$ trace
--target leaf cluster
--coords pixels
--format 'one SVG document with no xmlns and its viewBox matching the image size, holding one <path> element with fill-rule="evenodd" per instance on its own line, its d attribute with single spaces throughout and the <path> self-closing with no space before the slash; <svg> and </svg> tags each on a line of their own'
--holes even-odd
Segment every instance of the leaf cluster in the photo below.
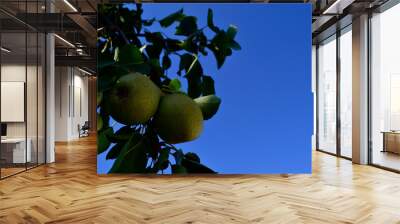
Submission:
<svg viewBox="0 0 400 224">
<path fill-rule="evenodd" d="M 139 72 L 146 75 L 166 93 L 175 92 L 182 92 L 194 99 L 216 94 L 213 77 L 204 73 L 200 58 L 213 54 L 218 68 L 222 67 L 232 52 L 242 49 L 235 40 L 237 29 L 233 24 L 224 30 L 214 24 L 212 9 L 208 10 L 206 26 L 199 27 L 198 18 L 185 14 L 183 8 L 161 19 L 153 18 L 143 18 L 143 8 L 141 4 L 136 4 L 134 9 L 129 9 L 123 5 L 105 4 L 99 6 L 98 27 L 98 105 L 98 154 L 108 151 L 106 159 L 116 159 L 110 173 L 162 173 L 170 167 L 172 173 L 214 173 L 214 171 L 201 163 L 199 156 L 194 153 L 186 153 L 172 145 L 163 142 L 154 130 L 151 122 L 123 127 L 115 132 L 110 124 L 110 115 L 102 109 L 103 94 L 112 88 L 120 77 L 130 72 Z M 206 119 L 210 119 L 217 111 L 221 100 L 214 96 L 211 101 L 200 100 L 202 104 L 206 104 L 207 112 Z M 179 62 L 177 71 L 171 73 L 172 61 Z M 174 36 L 167 36 L 163 31 L 175 28 Z M 181 80 L 187 80 L 187 90 L 182 90 Z M 211 30 L 213 35 L 209 38 L 206 34 L 206 29 Z M 162 27 L 157 30 L 153 27 Z"/>
</svg>

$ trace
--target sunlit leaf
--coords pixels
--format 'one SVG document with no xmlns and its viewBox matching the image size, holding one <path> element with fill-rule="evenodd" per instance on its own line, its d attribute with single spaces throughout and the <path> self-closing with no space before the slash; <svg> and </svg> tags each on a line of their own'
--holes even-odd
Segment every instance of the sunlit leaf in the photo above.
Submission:
<svg viewBox="0 0 400 224">
<path fill-rule="evenodd" d="M 204 120 L 207 120 L 213 117 L 217 112 L 221 103 L 221 99 L 218 97 L 214 95 L 210 95 L 201 97 L 195 99 L 195 101 L 199 106 L 202 112 Z"/>
<path fill-rule="evenodd" d="M 169 84 L 168 86 L 171 90 L 176 91 L 180 91 L 181 87 L 181 81 L 180 83 L 179 79 L 172 79 Z"/>
<path fill-rule="evenodd" d="M 227 37 L 231 39 L 232 40 L 234 39 L 237 33 L 237 27 L 233 25 L 230 25 L 229 28 L 228 27 L 226 34 L 227 32 Z"/>
</svg>

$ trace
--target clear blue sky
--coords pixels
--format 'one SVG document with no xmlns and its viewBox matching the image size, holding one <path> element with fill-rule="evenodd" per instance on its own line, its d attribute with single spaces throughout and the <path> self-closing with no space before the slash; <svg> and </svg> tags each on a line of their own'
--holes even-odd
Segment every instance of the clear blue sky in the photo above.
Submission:
<svg viewBox="0 0 400 224">
<path fill-rule="evenodd" d="M 197 16 L 199 27 L 206 25 L 208 8 L 212 8 L 214 12 L 214 23 L 222 28 L 227 28 L 231 23 L 238 27 L 237 41 L 242 47 L 242 51 L 235 51 L 219 71 L 216 67 L 216 63 L 211 51 L 208 57 L 200 58 L 205 73 L 211 75 L 215 79 L 216 93 L 223 100 L 218 112 L 213 118 L 205 122 L 205 128 L 199 139 L 188 143 L 177 145 L 186 152 L 193 151 L 199 155 L 203 163 L 218 172 L 224 174 L 311 173 L 311 139 L 313 123 L 313 108 L 311 88 L 311 4 L 180 4 L 176 3 L 164 4 L 144 4 L 144 18 L 155 18 L 160 19 L 183 7 L 185 14 Z M 105 161 L 106 152 L 98 156 L 98 173 L 106 173 L 114 161 Z M 178 60 L 172 60 L 174 65 L 168 74 L 173 76 L 177 69 Z"/>
</svg>

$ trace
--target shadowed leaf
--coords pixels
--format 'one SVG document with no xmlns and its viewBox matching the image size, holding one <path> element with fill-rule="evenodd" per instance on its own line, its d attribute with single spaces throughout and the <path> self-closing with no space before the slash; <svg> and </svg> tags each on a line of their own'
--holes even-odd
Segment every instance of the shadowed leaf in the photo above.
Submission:
<svg viewBox="0 0 400 224">
<path fill-rule="evenodd" d="M 183 9 L 181 9 L 176 12 L 171 14 L 164 18 L 159 21 L 160 25 L 163 27 L 168 27 L 173 23 L 176 21 L 179 21 L 183 19 L 185 15 L 183 13 Z"/>
<path fill-rule="evenodd" d="M 124 145 L 124 143 L 118 143 L 114 145 L 109 151 L 106 156 L 106 158 L 107 160 L 112 159 L 116 159 L 120 153 Z"/>
<path fill-rule="evenodd" d="M 146 155 L 146 149 L 147 145 L 143 137 L 138 134 L 134 134 L 124 146 L 109 172 L 110 173 L 144 173 L 146 170 L 147 161 L 148 159 Z"/>
<path fill-rule="evenodd" d="M 175 35 L 180 35 L 187 36 L 192 34 L 197 31 L 197 18 L 193 16 L 185 16 L 181 21 L 179 25 L 176 29 Z"/>
<path fill-rule="evenodd" d="M 132 44 L 130 44 L 123 46 L 119 51 L 118 56 L 117 58 L 119 63 L 124 64 L 140 64 L 144 62 L 144 60 L 141 53 L 139 48 Z"/>
<path fill-rule="evenodd" d="M 172 165 L 172 173 L 175 174 L 187 174 L 187 171 L 185 167 L 181 165 Z"/>
<path fill-rule="evenodd" d="M 209 8 L 208 11 L 207 20 L 207 24 L 209 28 L 213 31 L 217 33 L 219 32 L 219 28 L 214 25 L 213 20 L 213 13 L 212 9 Z"/>
<path fill-rule="evenodd" d="M 191 152 L 187 152 L 189 153 L 186 153 L 184 157 L 187 159 L 200 163 L 201 161 L 200 162 L 200 157 L 195 153 Z"/>
<path fill-rule="evenodd" d="M 182 166 L 186 169 L 188 173 L 211 173 L 215 174 L 216 172 L 204 165 L 200 163 L 184 158 L 182 161 Z"/>
<path fill-rule="evenodd" d="M 202 89 L 202 95 L 206 96 L 207 95 L 211 95 L 215 94 L 215 90 L 214 81 L 212 77 L 210 76 L 205 76 L 204 74 L 203 78 Z"/>
<path fill-rule="evenodd" d="M 98 132 L 97 141 L 98 150 L 98 154 L 100 154 L 107 150 L 111 143 L 109 139 L 109 136 L 113 134 L 113 129 L 110 127 L 107 128 Z"/>
</svg>

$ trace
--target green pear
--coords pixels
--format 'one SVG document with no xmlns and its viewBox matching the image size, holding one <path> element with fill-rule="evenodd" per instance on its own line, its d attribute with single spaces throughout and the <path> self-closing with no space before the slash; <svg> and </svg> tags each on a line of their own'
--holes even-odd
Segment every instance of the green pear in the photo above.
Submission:
<svg viewBox="0 0 400 224">
<path fill-rule="evenodd" d="M 203 129 L 203 118 L 202 113 L 198 105 L 189 97 L 183 94 L 179 93 L 174 93 L 166 95 L 161 98 L 158 110 L 154 117 L 155 125 L 157 132 L 162 139 L 166 142 L 172 144 L 187 142 L 196 139 L 201 133 Z"/>
<path fill-rule="evenodd" d="M 116 83 L 114 87 L 105 94 L 102 99 L 105 111 L 111 115 L 113 119 L 122 124 L 129 125 L 141 123 L 145 123 L 156 113 L 161 95 L 161 90 L 146 76 L 139 73 L 131 73 L 121 77 Z"/>
</svg>

